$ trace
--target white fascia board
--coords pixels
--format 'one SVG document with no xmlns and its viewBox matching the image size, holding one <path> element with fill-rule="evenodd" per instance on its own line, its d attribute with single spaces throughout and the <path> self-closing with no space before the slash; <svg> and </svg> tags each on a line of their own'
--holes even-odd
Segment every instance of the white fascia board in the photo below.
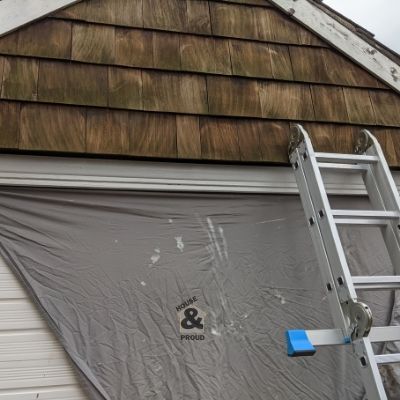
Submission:
<svg viewBox="0 0 400 400">
<path fill-rule="evenodd" d="M 78 2 L 82 0 L 0 0 L 0 37 L 49 14 L 57 11 L 63 8 Z"/>
<path fill-rule="evenodd" d="M 315 5 L 306 0 L 268 0 L 296 20 L 308 28 L 375 76 L 400 93 L 400 66 L 360 37 Z"/>
<path fill-rule="evenodd" d="M 93 189 L 191 192 L 218 193 L 298 194 L 298 190 L 292 169 L 288 167 L 233 165 L 205 164 L 162 162 L 118 160 L 53 157 L 18 155 L 0 155 L 0 186 L 18 186 Z M 334 172 L 330 171 L 324 177 L 328 193 L 340 195 L 366 195 L 366 190 L 360 174 Z M 400 189 L 400 173 L 395 172 L 394 177 L 398 188 Z"/>
</svg>

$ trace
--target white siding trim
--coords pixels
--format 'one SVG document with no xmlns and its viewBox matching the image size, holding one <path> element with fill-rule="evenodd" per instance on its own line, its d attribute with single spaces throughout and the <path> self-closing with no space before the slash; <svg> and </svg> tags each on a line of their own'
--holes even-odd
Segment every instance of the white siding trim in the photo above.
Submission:
<svg viewBox="0 0 400 400">
<path fill-rule="evenodd" d="M 321 9 L 307 0 L 268 0 L 290 15 L 296 20 L 324 39 L 358 64 L 363 67 L 398 92 L 400 92 L 400 66 L 391 60 L 364 40 Z"/>
<path fill-rule="evenodd" d="M 0 37 L 38 19 L 72 4 L 79 2 L 81 0 L 0 0 Z"/>
<path fill-rule="evenodd" d="M 50 187 L 100 189 L 192 192 L 272 193 L 291 194 L 297 194 L 298 190 L 291 167 L 204 164 L 140 161 L 51 157 L 19 155 L 0 155 L 0 185 L 8 186 Z M 324 177 L 328 193 L 332 194 L 355 195 L 365 195 L 366 191 L 360 173 L 344 173 L 328 171 Z M 393 172 L 396 183 L 400 189 L 400 172 Z"/>
</svg>

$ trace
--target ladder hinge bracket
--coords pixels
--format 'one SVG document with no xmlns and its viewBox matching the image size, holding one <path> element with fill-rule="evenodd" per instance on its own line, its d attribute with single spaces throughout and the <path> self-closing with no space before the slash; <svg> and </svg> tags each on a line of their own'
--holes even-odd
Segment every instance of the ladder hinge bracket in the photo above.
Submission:
<svg viewBox="0 0 400 400">
<path fill-rule="evenodd" d="M 351 337 L 353 341 L 361 339 L 368 336 L 370 332 L 372 325 L 373 319 L 371 309 L 364 303 L 352 300 L 348 302 L 348 314 L 350 321 L 350 325 Z"/>
</svg>

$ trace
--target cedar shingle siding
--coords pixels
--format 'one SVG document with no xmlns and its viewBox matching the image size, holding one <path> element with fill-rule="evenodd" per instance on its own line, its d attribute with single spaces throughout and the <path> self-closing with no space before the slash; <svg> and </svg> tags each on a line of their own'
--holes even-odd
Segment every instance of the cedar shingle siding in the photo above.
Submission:
<svg viewBox="0 0 400 400">
<path fill-rule="evenodd" d="M 320 151 L 351 151 L 353 138 L 362 125 L 368 127 L 379 137 L 392 166 L 400 166 L 400 100 L 398 95 L 314 35 L 263 0 L 208 1 L 202 0 L 87 0 L 0 39 L 0 146 L 7 149 L 41 151 L 126 155 L 145 157 L 241 161 L 246 162 L 287 162 L 287 144 L 290 122 L 299 121 L 305 124 Z"/>
</svg>

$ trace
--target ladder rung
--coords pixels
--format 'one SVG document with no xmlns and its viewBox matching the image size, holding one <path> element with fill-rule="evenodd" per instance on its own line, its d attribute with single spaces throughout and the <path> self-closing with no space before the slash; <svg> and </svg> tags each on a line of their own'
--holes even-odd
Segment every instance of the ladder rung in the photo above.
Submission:
<svg viewBox="0 0 400 400">
<path fill-rule="evenodd" d="M 359 219 L 357 218 L 353 219 L 349 218 L 343 219 L 345 218 L 338 218 L 340 219 L 335 219 L 336 224 L 339 225 L 348 225 L 365 226 L 365 225 L 373 227 L 381 227 L 389 225 L 387 220 L 377 219 Z"/>
<path fill-rule="evenodd" d="M 377 156 L 359 155 L 348 154 L 330 153 L 324 153 L 316 152 L 315 155 L 317 161 L 321 162 L 347 164 L 369 164 L 376 163 L 380 160 Z"/>
<path fill-rule="evenodd" d="M 387 364 L 400 363 L 400 354 L 396 353 L 397 354 L 391 354 L 375 355 L 375 359 L 378 365 L 379 364 Z"/>
<path fill-rule="evenodd" d="M 373 343 L 383 342 L 387 342 L 400 341 L 400 326 L 387 326 L 385 327 L 372 327 L 369 336 L 370 341 Z"/>
<path fill-rule="evenodd" d="M 321 330 L 309 330 L 305 331 L 310 342 L 314 347 L 329 346 L 344 345 L 350 343 L 349 338 L 347 341 L 345 338 L 342 331 L 339 329 L 323 329 Z M 372 327 L 370 333 L 368 337 L 371 343 L 386 342 L 400 341 L 400 326 L 389 326 L 385 327 Z"/>
<path fill-rule="evenodd" d="M 386 211 L 364 210 L 342 210 L 332 210 L 332 215 L 336 218 L 349 218 L 353 219 L 357 218 L 364 219 L 398 219 L 400 216 L 398 212 L 392 211 Z"/>
<path fill-rule="evenodd" d="M 320 162 L 318 165 L 320 169 L 327 169 L 339 171 L 355 171 L 355 172 L 368 170 L 368 165 L 364 164 L 353 164 L 333 163 L 327 163 Z"/>
<path fill-rule="evenodd" d="M 353 276 L 353 283 L 356 289 L 361 290 L 385 290 L 400 289 L 400 276 Z"/>
</svg>

